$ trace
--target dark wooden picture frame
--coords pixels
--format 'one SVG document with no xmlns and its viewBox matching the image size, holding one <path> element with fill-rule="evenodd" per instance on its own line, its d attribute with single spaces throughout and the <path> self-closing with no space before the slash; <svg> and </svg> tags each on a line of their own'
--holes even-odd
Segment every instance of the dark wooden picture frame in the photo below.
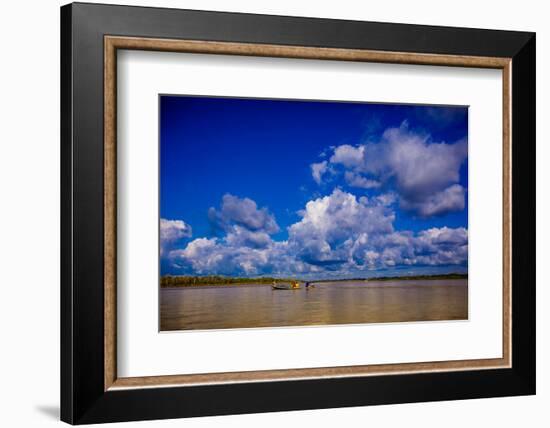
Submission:
<svg viewBox="0 0 550 428">
<path fill-rule="evenodd" d="M 61 420 L 75 424 L 349 406 L 535 394 L 535 35 L 531 33 L 209 12 L 84 4 L 71 4 L 61 8 L 61 231 Z M 396 63 L 476 67 L 501 69 L 503 74 L 503 313 L 503 357 L 499 359 L 317 368 L 290 370 L 133 378 L 117 378 L 116 369 L 116 49 L 124 49 Z"/>
</svg>

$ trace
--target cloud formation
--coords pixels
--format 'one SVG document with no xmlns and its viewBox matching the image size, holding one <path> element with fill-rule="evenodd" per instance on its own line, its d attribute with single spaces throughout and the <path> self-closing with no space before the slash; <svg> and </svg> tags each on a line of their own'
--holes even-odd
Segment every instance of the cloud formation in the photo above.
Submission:
<svg viewBox="0 0 550 428">
<path fill-rule="evenodd" d="M 362 236 L 366 237 L 371 233 L 389 233 L 393 231 L 394 213 L 376 200 L 372 201 L 364 196 L 358 199 L 353 195 L 336 188 L 332 194 L 309 202 L 301 213 L 302 219 L 288 228 L 289 241 L 296 251 L 296 256 L 307 263 L 323 265 L 336 264 L 344 262 L 349 258 L 349 247 Z"/>
<path fill-rule="evenodd" d="M 181 220 L 169 220 L 161 218 L 160 221 L 160 236 L 161 242 L 167 243 L 176 241 L 182 238 L 190 238 L 192 235 L 192 227 Z"/>
<path fill-rule="evenodd" d="M 370 142 L 356 146 L 345 144 L 335 148 L 325 169 L 333 165 L 343 167 L 345 180 L 350 187 L 369 189 L 393 186 L 399 195 L 401 208 L 413 212 L 422 217 L 436 216 L 463 209 L 466 189 L 459 184 L 461 167 L 467 158 L 467 139 L 462 139 L 452 144 L 433 142 L 429 134 L 423 134 L 410 130 L 406 121 L 397 128 L 388 128 L 378 142 Z"/>
<path fill-rule="evenodd" d="M 381 186 L 380 182 L 376 180 L 370 179 L 365 178 L 360 175 L 350 171 L 345 171 L 345 179 L 349 186 L 353 187 L 366 189 L 377 188 Z"/>
<path fill-rule="evenodd" d="M 465 265 L 468 259 L 468 234 L 466 228 L 453 228 L 443 227 L 441 228 L 431 228 L 415 234 L 409 231 L 397 231 L 391 234 L 375 236 L 366 246 L 359 245 L 355 248 L 354 257 L 355 262 L 360 265 L 366 262 L 371 269 L 380 266 L 390 267 L 395 266 L 412 266 L 416 265 L 427 266 L 450 265 Z"/>
<path fill-rule="evenodd" d="M 419 200 L 401 198 L 401 207 L 406 210 L 417 212 L 421 217 L 429 217 L 439 215 L 450 212 L 463 210 L 465 206 L 465 188 L 458 184 L 453 184 L 442 191 L 426 196 Z"/>
<path fill-rule="evenodd" d="M 328 162 L 327 161 L 323 161 L 318 163 L 314 163 L 310 165 L 312 176 L 315 182 L 319 185 L 320 185 L 322 181 L 322 177 L 325 172 L 327 172 L 328 167 L 327 169 Z"/>
<path fill-rule="evenodd" d="M 251 232 L 263 232 L 268 234 L 272 234 L 279 231 L 279 227 L 274 218 L 265 207 L 258 209 L 256 202 L 248 198 L 240 198 L 228 193 L 223 196 L 220 211 L 211 206 L 208 212 L 208 216 L 211 224 L 215 227 L 225 231 L 234 231 L 236 226 Z"/>
<path fill-rule="evenodd" d="M 270 235 L 279 230 L 273 215 L 265 208 L 258 209 L 257 204 L 250 199 L 224 195 L 220 210 L 210 209 L 209 216 L 224 232 L 222 237 L 199 238 L 189 242 L 184 248 L 171 250 L 166 258 L 179 273 L 241 275 L 297 275 L 315 277 L 340 272 L 355 274 L 370 270 L 393 268 L 397 266 L 423 266 L 466 265 L 468 252 L 468 237 L 466 228 L 432 228 L 415 233 L 408 231 L 396 231 L 394 227 L 395 213 L 392 207 L 395 201 L 395 194 L 389 193 L 370 198 L 356 196 L 337 188 L 329 195 L 309 201 L 299 213 L 301 219 L 288 227 L 288 240 L 275 242 Z"/>
<path fill-rule="evenodd" d="M 169 246 L 184 238 L 192 238 L 192 229 L 190 225 L 181 220 L 170 220 L 161 218 L 159 227 L 160 231 L 160 250 L 161 256 L 164 254 Z"/>
</svg>

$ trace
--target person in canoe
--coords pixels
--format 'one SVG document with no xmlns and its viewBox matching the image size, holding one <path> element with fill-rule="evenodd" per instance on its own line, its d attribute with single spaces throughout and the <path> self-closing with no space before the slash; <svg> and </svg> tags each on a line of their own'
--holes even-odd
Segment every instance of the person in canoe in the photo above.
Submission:
<svg viewBox="0 0 550 428">
<path fill-rule="evenodd" d="M 276 290 L 292 290 L 299 289 L 300 287 L 300 283 L 296 281 L 291 281 L 291 283 L 289 284 L 283 283 L 281 284 L 274 281 L 272 284 L 272 288 Z"/>
</svg>

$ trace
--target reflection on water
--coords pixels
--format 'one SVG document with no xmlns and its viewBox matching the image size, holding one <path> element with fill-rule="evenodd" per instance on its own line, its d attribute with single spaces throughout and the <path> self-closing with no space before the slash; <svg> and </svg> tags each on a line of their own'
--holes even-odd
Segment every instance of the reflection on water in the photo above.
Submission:
<svg viewBox="0 0 550 428">
<path fill-rule="evenodd" d="M 284 290 L 272 290 L 271 285 L 203 286 L 180 288 L 163 288 L 160 293 L 161 307 L 160 327 L 163 331 L 176 330 L 240 328 L 369 323 L 440 320 L 459 320 L 468 318 L 468 292 L 467 280 L 398 281 L 368 282 L 357 281 L 316 284 L 314 289 Z"/>
</svg>

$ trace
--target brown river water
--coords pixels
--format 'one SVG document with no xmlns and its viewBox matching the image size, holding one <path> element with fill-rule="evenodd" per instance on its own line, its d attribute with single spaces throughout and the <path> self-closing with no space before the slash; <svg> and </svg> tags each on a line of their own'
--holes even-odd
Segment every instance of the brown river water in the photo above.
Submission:
<svg viewBox="0 0 550 428">
<path fill-rule="evenodd" d="M 371 282 L 353 281 L 315 284 L 313 289 L 286 290 L 273 290 L 270 285 L 259 285 L 205 286 L 160 289 L 160 331 L 293 326 L 373 323 L 448 320 L 463 320 L 468 318 L 468 281 L 464 279 L 454 280 L 411 280 Z"/>
</svg>

